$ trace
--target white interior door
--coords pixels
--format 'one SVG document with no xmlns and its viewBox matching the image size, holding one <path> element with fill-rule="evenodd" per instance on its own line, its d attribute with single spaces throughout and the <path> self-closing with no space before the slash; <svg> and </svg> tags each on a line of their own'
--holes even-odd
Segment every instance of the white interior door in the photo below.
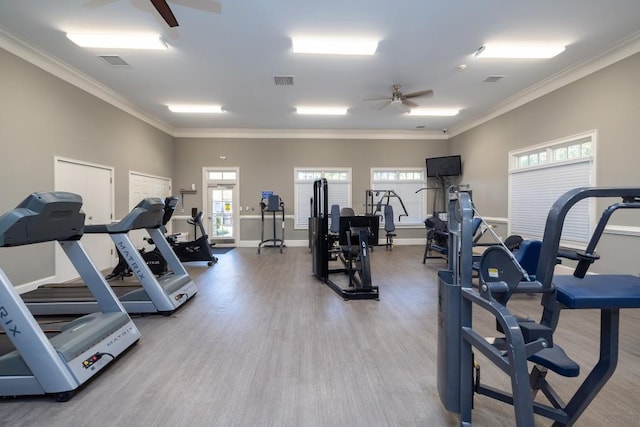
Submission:
<svg viewBox="0 0 640 427">
<path fill-rule="evenodd" d="M 113 201 L 114 197 L 113 178 L 114 171 L 111 167 L 86 163 L 69 159 L 55 158 L 55 190 L 72 192 L 81 195 L 83 199 L 82 209 L 85 214 L 85 224 L 107 224 L 113 221 Z M 113 268 L 113 247 L 112 242 L 108 235 L 91 235 L 85 234 L 82 239 L 82 243 L 96 266 L 100 270 Z M 56 281 L 61 282 L 72 280 L 78 277 L 78 273 L 58 245 L 56 245 Z"/>
<path fill-rule="evenodd" d="M 168 178 L 149 175 L 137 172 L 129 171 L 129 210 L 133 209 L 142 199 L 149 197 L 157 197 L 163 200 L 167 197 L 171 195 L 172 181 Z M 144 238 L 148 236 L 145 230 L 133 230 L 128 234 L 132 241 L 137 248 L 147 247 L 148 250 L 152 247 L 146 244 Z M 171 220 L 167 225 L 167 231 L 171 233 Z"/>
</svg>

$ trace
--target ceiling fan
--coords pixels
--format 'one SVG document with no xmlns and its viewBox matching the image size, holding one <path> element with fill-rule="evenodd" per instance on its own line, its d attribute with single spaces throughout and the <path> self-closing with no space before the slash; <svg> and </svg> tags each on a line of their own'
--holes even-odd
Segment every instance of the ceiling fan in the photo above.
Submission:
<svg viewBox="0 0 640 427">
<path fill-rule="evenodd" d="M 212 0 L 168 0 L 172 3 L 199 10 L 212 13 L 221 13 L 221 5 L 218 1 Z M 149 0 L 153 6 L 170 27 L 176 27 L 179 25 L 175 16 L 166 0 Z M 95 8 L 103 6 L 107 4 L 113 3 L 118 0 L 89 0 L 83 4 L 89 8 Z M 148 8 L 148 3 L 144 0 L 131 0 L 135 7 L 142 8 Z"/>
<path fill-rule="evenodd" d="M 394 104 L 400 104 L 411 107 L 416 107 L 419 105 L 414 102 L 408 99 L 413 98 L 427 96 L 433 96 L 433 90 L 426 90 L 420 91 L 404 94 L 400 91 L 401 85 L 395 83 L 392 87 L 393 91 L 391 97 L 382 97 L 372 98 L 366 99 L 366 101 L 377 100 L 386 100 L 387 102 L 382 105 L 378 110 L 381 110 L 389 105 Z"/>
<path fill-rule="evenodd" d="M 180 4 L 184 6 L 219 14 L 221 10 L 221 5 L 219 2 L 212 0 L 201 1 L 193 0 L 172 0 L 173 3 Z M 175 27 L 179 25 L 171 9 L 166 0 L 150 0 L 153 5 L 161 16 L 167 23 L 171 27 Z"/>
</svg>

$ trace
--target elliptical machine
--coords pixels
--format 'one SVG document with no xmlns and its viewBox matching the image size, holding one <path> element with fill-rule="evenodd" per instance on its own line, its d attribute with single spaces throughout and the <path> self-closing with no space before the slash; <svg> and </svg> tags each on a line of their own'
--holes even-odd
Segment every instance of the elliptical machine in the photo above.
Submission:
<svg viewBox="0 0 640 427">
<path fill-rule="evenodd" d="M 207 235 L 202 222 L 203 213 L 201 212 L 192 212 L 192 217 L 186 221 L 190 224 L 194 226 L 194 231 L 199 227 L 201 236 L 193 241 L 185 242 L 177 242 L 178 234 L 173 234 L 165 237 L 167 241 L 181 262 L 202 261 L 206 261 L 208 266 L 211 266 L 219 260 L 213 255 L 211 246 L 214 244 L 209 244 Z M 144 248 L 140 249 L 139 251 L 151 272 L 157 276 L 162 276 L 168 272 L 166 261 L 158 249 L 154 246 L 153 250 L 148 251 Z M 123 279 L 132 275 L 131 271 L 128 264 L 118 250 L 118 263 L 110 274 L 106 276 L 106 280 Z M 175 211 L 178 201 L 178 197 L 167 197 L 165 200 L 164 211 L 162 222 L 162 231 L 166 233 L 166 225 L 173 215 Z M 144 238 L 148 243 L 154 245 L 153 240 L 149 238 Z"/>
</svg>

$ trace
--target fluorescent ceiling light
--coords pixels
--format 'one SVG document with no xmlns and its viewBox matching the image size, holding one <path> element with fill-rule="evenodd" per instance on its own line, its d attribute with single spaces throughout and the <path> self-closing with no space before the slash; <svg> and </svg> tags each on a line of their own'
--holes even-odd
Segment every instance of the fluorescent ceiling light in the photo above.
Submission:
<svg viewBox="0 0 640 427">
<path fill-rule="evenodd" d="M 376 52 L 378 44 L 378 40 L 359 38 L 314 37 L 292 37 L 293 51 L 295 53 L 326 54 L 349 55 L 372 55 Z"/>
<path fill-rule="evenodd" d="M 407 113 L 408 115 L 423 116 L 454 116 L 459 113 L 459 109 L 447 108 L 439 108 L 437 109 L 433 108 L 427 109 L 429 108 L 415 108 L 417 109 L 412 109 Z"/>
<path fill-rule="evenodd" d="M 483 45 L 474 55 L 479 58 L 496 58 L 519 59 L 546 59 L 551 58 L 559 54 L 565 50 L 565 46 L 557 45 L 511 45 L 513 44 L 497 45 L 490 44 L 486 45 Z"/>
<path fill-rule="evenodd" d="M 169 110 L 175 113 L 223 113 L 224 111 L 220 105 L 188 105 L 182 104 L 178 105 L 174 104 L 175 105 L 168 105 Z"/>
<path fill-rule="evenodd" d="M 66 36 L 76 44 L 82 47 L 96 48 L 127 49 L 142 49 L 163 50 L 168 48 L 159 35 L 151 34 L 91 34 L 67 33 Z"/>
<path fill-rule="evenodd" d="M 348 108 L 346 107 L 316 107 L 300 106 L 295 108 L 298 114 L 313 115 L 346 115 Z"/>
</svg>

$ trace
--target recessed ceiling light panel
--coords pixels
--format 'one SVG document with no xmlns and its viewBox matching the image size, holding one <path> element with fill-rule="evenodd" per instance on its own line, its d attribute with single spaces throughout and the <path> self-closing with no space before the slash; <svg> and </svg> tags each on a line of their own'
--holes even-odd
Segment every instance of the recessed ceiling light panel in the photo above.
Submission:
<svg viewBox="0 0 640 427">
<path fill-rule="evenodd" d="M 130 49 L 140 49 L 163 50 L 168 48 L 159 35 L 153 34 L 93 34 L 67 33 L 66 37 L 79 46 L 90 48 Z"/>
<path fill-rule="evenodd" d="M 514 59 L 546 59 L 551 58 L 559 54 L 565 50 L 565 46 L 559 45 L 527 45 L 505 44 L 489 44 L 481 46 L 474 55 L 479 58 L 491 58 Z"/>
<path fill-rule="evenodd" d="M 224 111 L 220 105 L 199 105 L 177 104 L 172 104 L 167 106 L 169 110 L 175 113 L 206 113 L 210 114 L 223 113 Z"/>
<path fill-rule="evenodd" d="M 298 106 L 296 109 L 297 114 L 310 115 L 346 115 L 348 108 L 346 107 L 324 107 L 302 106 Z"/>
<path fill-rule="evenodd" d="M 411 110 L 406 114 L 416 116 L 454 116 L 459 113 L 459 109 L 449 108 L 415 108 Z"/>
<path fill-rule="evenodd" d="M 360 38 L 317 37 L 292 37 L 293 53 L 323 54 L 348 55 L 372 55 L 377 51 L 378 41 L 374 39 Z"/>
</svg>

